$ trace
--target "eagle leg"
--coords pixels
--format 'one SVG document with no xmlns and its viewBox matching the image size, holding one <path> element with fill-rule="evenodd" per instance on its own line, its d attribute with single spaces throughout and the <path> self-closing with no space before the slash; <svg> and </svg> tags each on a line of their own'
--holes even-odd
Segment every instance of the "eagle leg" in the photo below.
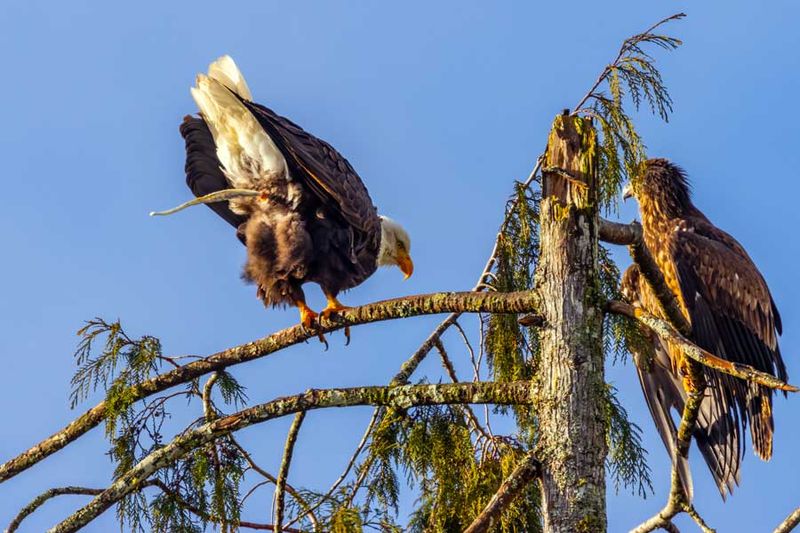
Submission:
<svg viewBox="0 0 800 533">
<path fill-rule="evenodd" d="M 345 310 L 350 309 L 350 307 L 344 305 L 340 302 L 338 300 L 335 293 L 332 293 L 326 290 L 323 290 L 327 300 L 327 306 L 320 314 L 321 317 L 327 320 L 331 320 L 331 316 Z M 346 347 L 350 342 L 350 326 L 345 326 L 344 330 L 346 339 Z"/>
<path fill-rule="evenodd" d="M 310 331 L 316 329 L 319 340 L 327 346 L 327 342 L 323 334 L 319 328 L 318 317 L 319 315 L 310 308 L 303 299 L 295 301 L 295 304 L 299 310 L 300 314 L 301 323 L 304 328 Z"/>
</svg>

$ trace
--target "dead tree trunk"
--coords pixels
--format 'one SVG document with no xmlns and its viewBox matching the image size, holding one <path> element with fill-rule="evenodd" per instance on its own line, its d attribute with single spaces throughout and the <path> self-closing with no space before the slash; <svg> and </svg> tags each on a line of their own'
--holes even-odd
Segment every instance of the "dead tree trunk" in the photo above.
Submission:
<svg viewBox="0 0 800 533">
<path fill-rule="evenodd" d="M 536 278 L 545 325 L 540 333 L 541 349 L 536 393 L 539 438 L 536 454 L 542 465 L 543 518 L 546 532 L 595 533 L 606 531 L 605 480 L 605 461 L 607 450 L 603 415 L 605 392 L 602 343 L 602 313 L 597 277 L 598 217 L 595 134 L 591 120 L 565 115 L 557 116 L 551 129 L 543 172 L 541 211 L 541 248 Z"/>
</svg>

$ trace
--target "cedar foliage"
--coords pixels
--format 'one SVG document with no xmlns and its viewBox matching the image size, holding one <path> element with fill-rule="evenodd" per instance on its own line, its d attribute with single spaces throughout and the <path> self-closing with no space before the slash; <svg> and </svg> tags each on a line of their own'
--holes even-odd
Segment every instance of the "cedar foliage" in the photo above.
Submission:
<svg viewBox="0 0 800 533">
<path fill-rule="evenodd" d="M 527 406 L 513 406 L 510 418 L 505 410 L 495 410 L 495 419 L 511 420 L 507 434 L 493 434 L 470 418 L 466 408 L 443 406 L 384 411 L 370 437 L 364 458 L 346 482 L 328 493 L 303 488 L 287 498 L 288 524 L 305 531 L 315 530 L 308 511 L 313 509 L 318 531 L 346 532 L 367 529 L 386 531 L 458 531 L 469 525 L 536 440 L 536 414 Z M 73 408 L 98 389 L 104 393 L 107 404 L 106 434 L 110 444 L 109 454 L 118 477 L 165 442 L 165 424 L 172 417 L 168 408 L 179 398 L 197 408 L 198 417 L 183 432 L 205 421 L 200 383 L 196 380 L 179 392 L 132 402 L 131 388 L 176 362 L 164 356 L 157 337 L 129 338 L 118 321 L 110 323 L 98 318 L 88 322 L 80 331 L 70 403 Z M 236 531 L 242 509 L 242 485 L 249 462 L 232 436 L 225 436 L 158 472 L 154 490 L 142 488 L 121 501 L 116 510 L 122 529 L 132 531 L 201 532 L 211 523 L 223 531 Z M 642 104 L 666 121 L 673 105 L 646 44 L 670 50 L 680 45 L 680 40 L 651 32 L 657 26 L 624 42 L 615 61 L 607 67 L 574 112 L 593 117 L 598 131 L 598 197 L 601 209 L 614 210 L 622 184 L 633 177 L 646 156 L 645 147 L 624 104 L 630 103 L 637 111 Z M 539 179 L 535 177 L 526 184 L 517 183 L 508 202 L 498 239 L 496 259 L 486 283 L 488 291 L 533 290 L 539 250 Z M 520 325 L 512 315 L 481 316 L 478 326 L 485 369 L 493 381 L 532 380 L 537 371 L 539 344 L 536 327 Z M 616 488 L 624 487 L 643 496 L 652 488 L 639 428 L 630 422 L 611 385 L 603 390 L 609 451 L 608 469 Z M 502 515 L 494 532 L 541 531 L 539 485 L 532 482 Z M 641 342 L 641 330 L 627 319 L 608 314 L 604 322 L 604 349 L 611 359 L 624 361 L 630 345 Z M 619 271 L 607 249 L 599 249 L 598 294 L 602 300 L 619 299 Z M 247 394 L 230 373 L 219 372 L 215 385 L 225 405 L 246 405 Z M 417 492 L 416 504 L 406 527 L 398 520 L 399 497 L 406 486 Z M 683 17 L 677 14 L 661 23 Z M 222 412 L 214 405 L 214 416 Z"/>
</svg>

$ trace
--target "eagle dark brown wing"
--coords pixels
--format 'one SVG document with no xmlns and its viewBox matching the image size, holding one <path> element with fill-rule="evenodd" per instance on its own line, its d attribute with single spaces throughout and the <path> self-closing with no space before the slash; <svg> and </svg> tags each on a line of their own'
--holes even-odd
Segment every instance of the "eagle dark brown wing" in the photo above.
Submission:
<svg viewBox="0 0 800 533">
<path fill-rule="evenodd" d="M 646 338 L 648 345 L 631 347 L 644 397 L 658 432 L 671 458 L 674 458 L 677 440 L 677 425 L 674 417 L 679 418 L 684 409 L 687 397 L 682 378 L 675 368 L 669 352 L 673 348 L 665 344 L 654 334 L 647 332 Z M 738 484 L 742 449 L 738 438 L 737 423 L 727 406 L 726 399 L 718 394 L 712 385 L 702 403 L 693 436 L 723 498 Z M 639 306 L 648 313 L 663 318 L 657 297 L 640 273 L 635 263 L 623 275 L 621 289 L 626 298 L 631 304 Z M 680 458 L 678 470 L 683 491 L 692 500 L 692 482 L 689 466 L 685 458 Z"/>
<path fill-rule="evenodd" d="M 230 188 L 230 184 L 221 170 L 221 164 L 216 154 L 216 148 L 213 137 L 205 121 L 199 117 L 186 116 L 180 127 L 180 132 L 185 141 L 186 155 L 185 171 L 187 184 L 194 195 L 200 197 L 218 191 Z M 246 217 L 236 214 L 230 209 L 227 200 L 206 204 L 221 217 L 237 229 L 246 221 Z"/>
<path fill-rule="evenodd" d="M 780 318 L 765 281 L 745 251 L 730 235 L 715 227 L 704 218 L 695 217 L 682 220 L 669 237 L 668 246 L 692 325 L 692 339 L 701 347 L 725 359 L 750 365 L 757 369 L 777 376 L 785 381 L 788 375 L 776 340 L 780 330 Z M 755 451 L 762 459 L 768 459 L 772 452 L 773 419 L 772 414 L 772 392 L 767 388 L 730 377 L 713 374 L 729 397 L 731 408 L 735 407 L 743 431 L 749 422 Z"/>
<path fill-rule="evenodd" d="M 267 107 L 246 100 L 242 100 L 245 105 L 253 114 L 287 159 L 293 179 L 300 179 L 310 190 L 314 192 L 331 212 L 341 217 L 354 231 L 355 240 L 353 248 L 354 257 L 368 243 L 374 246 L 380 241 L 380 221 L 377 211 L 366 188 L 358 175 L 348 161 L 328 143 L 310 134 L 291 121 L 275 113 Z"/>
</svg>

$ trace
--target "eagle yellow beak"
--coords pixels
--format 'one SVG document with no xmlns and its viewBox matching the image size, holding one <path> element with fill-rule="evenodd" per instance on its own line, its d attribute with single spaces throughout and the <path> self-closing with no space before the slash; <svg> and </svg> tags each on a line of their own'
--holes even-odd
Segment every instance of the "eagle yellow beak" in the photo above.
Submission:
<svg viewBox="0 0 800 533">
<path fill-rule="evenodd" d="M 410 256 L 406 251 L 401 249 L 402 250 L 398 250 L 398 254 L 396 259 L 398 266 L 405 276 L 404 279 L 407 279 L 413 274 L 414 268 L 413 262 Z"/>
</svg>

